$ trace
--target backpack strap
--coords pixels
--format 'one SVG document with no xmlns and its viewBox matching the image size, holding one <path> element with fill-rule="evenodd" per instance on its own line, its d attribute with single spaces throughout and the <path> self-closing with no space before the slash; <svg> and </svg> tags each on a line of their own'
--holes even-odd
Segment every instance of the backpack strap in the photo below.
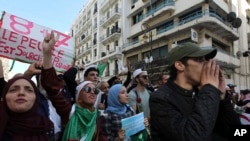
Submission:
<svg viewBox="0 0 250 141">
<path fill-rule="evenodd" d="M 138 93 L 135 87 L 133 90 L 135 92 L 136 98 L 136 114 L 140 113 L 138 106 L 137 100 L 139 97 Z"/>
</svg>

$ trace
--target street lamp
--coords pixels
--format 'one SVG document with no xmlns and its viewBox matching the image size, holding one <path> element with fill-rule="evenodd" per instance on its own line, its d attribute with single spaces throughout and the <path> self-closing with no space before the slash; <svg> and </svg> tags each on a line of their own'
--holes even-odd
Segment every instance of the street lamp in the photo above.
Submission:
<svg viewBox="0 0 250 141">
<path fill-rule="evenodd" d="M 149 75 L 149 77 L 152 71 L 152 66 L 151 62 L 153 61 L 152 50 L 152 32 L 148 23 L 144 22 L 143 24 L 142 22 L 141 28 L 144 33 L 144 39 L 147 39 L 147 37 L 146 33 L 149 33 L 149 37 L 150 49 L 150 55 L 147 55 L 144 59 L 145 63 L 150 64 L 150 70 L 151 70 Z"/>
</svg>

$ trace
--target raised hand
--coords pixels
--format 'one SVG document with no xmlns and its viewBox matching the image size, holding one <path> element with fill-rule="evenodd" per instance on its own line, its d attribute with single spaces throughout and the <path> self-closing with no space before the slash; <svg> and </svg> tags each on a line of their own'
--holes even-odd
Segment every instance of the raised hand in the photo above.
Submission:
<svg viewBox="0 0 250 141">
<path fill-rule="evenodd" d="M 43 52 L 43 59 L 44 69 L 47 69 L 53 67 L 52 60 L 52 51 L 55 45 L 57 40 L 60 37 L 58 36 L 55 38 L 54 32 L 52 30 L 51 34 L 47 34 L 44 39 L 42 44 Z"/>
<path fill-rule="evenodd" d="M 219 74 L 219 84 L 218 89 L 222 92 L 221 96 L 221 100 L 225 99 L 226 90 L 225 79 L 220 69 Z"/>
<path fill-rule="evenodd" d="M 222 77 L 219 75 L 220 71 L 219 65 L 217 65 L 215 60 L 213 59 L 211 60 L 210 60 L 203 65 L 203 70 L 201 76 L 201 87 L 207 84 L 210 84 L 217 88 L 219 88 L 219 76 L 222 78 L 220 78 L 222 81 L 223 75 Z"/>
<path fill-rule="evenodd" d="M 42 45 L 43 49 L 43 53 L 44 55 L 47 54 L 51 54 L 51 52 L 54 47 L 56 43 L 56 39 L 53 31 L 51 31 L 51 33 L 46 35 L 43 41 Z"/>
<path fill-rule="evenodd" d="M 31 79 L 34 75 L 42 73 L 41 72 L 42 67 L 43 69 L 43 63 L 41 62 L 35 62 L 31 64 L 30 65 L 26 71 L 24 72 L 24 76 Z"/>
</svg>

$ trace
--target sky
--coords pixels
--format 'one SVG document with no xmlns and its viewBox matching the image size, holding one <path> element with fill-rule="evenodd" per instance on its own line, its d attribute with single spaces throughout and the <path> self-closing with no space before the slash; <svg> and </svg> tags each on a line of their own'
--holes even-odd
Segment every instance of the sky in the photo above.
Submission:
<svg viewBox="0 0 250 141">
<path fill-rule="evenodd" d="M 17 0 L 13 1 L 9 0 L 0 0 L 0 12 L 5 11 L 9 13 L 28 20 L 40 25 L 51 28 L 64 33 L 66 32 L 70 32 L 70 28 L 74 21 L 77 17 L 79 12 L 82 8 L 87 2 L 89 0 Z M 16 73 L 24 72 L 28 67 L 29 66 L 28 64 L 20 63 L 16 61 L 12 71 L 11 72 L 15 74 Z M 9 64 L 13 63 L 10 59 Z"/>
</svg>

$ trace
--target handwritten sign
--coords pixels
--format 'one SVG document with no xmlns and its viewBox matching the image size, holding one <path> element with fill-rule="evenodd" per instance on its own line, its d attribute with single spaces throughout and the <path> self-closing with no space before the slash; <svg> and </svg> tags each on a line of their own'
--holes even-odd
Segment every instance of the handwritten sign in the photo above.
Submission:
<svg viewBox="0 0 250 141">
<path fill-rule="evenodd" d="M 135 134 L 144 129 L 145 129 L 144 120 L 144 116 L 143 112 L 140 113 L 135 115 L 121 120 L 122 125 L 122 129 L 124 129 L 125 130 L 126 138 L 130 137 L 130 136 Z"/>
<path fill-rule="evenodd" d="M 27 20 L 8 13 L 4 12 L 1 23 L 0 32 L 0 56 L 12 59 L 16 59 L 28 63 L 30 63 L 38 61 L 42 61 L 43 56 L 42 55 L 42 42 L 45 36 L 49 33 L 51 33 L 52 29 L 42 26 L 36 24 L 32 22 Z M 53 61 L 53 65 L 57 71 L 62 71 L 66 70 L 70 67 L 74 57 L 74 52 L 75 50 L 74 45 L 74 41 L 72 37 L 63 33 L 53 30 L 56 36 L 60 36 L 56 44 L 52 53 Z"/>
</svg>

